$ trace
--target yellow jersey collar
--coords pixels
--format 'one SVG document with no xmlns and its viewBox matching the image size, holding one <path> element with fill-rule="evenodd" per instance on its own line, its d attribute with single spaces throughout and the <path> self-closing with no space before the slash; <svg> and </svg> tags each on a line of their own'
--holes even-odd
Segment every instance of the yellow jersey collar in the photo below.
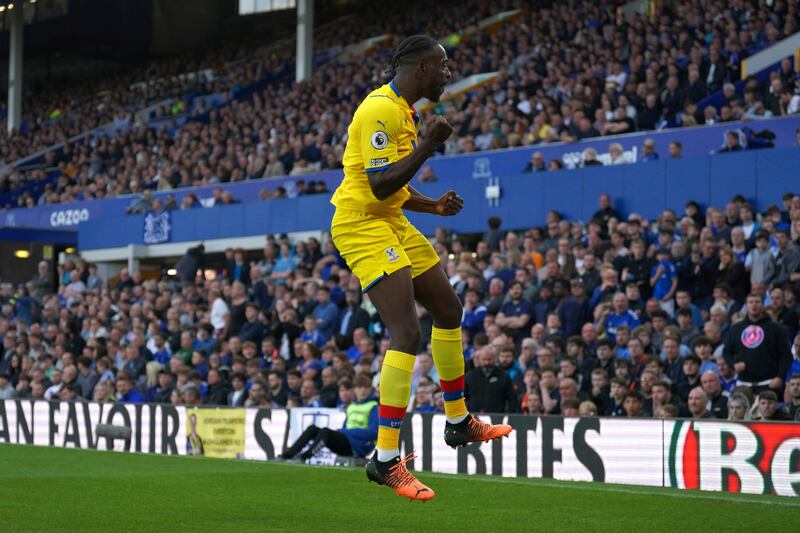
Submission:
<svg viewBox="0 0 800 533">
<path fill-rule="evenodd" d="M 389 82 L 389 87 L 394 93 L 399 101 L 400 101 L 409 109 L 416 124 L 419 120 L 418 115 L 416 109 L 405 100 L 400 94 L 396 86 L 394 79 Z"/>
</svg>

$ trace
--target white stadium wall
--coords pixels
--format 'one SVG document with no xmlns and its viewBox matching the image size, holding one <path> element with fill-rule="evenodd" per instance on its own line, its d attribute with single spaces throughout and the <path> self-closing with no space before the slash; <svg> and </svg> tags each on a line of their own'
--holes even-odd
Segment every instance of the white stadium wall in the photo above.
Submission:
<svg viewBox="0 0 800 533">
<path fill-rule="evenodd" d="M 416 452 L 413 468 L 428 471 L 599 482 L 787 496 L 800 496 L 800 423 L 744 423 L 708 420 L 671 420 L 608 418 L 580 418 L 486 415 L 487 420 L 510 423 L 516 429 L 507 439 L 453 450 L 443 443 L 444 414 L 415 414 L 408 417 L 400 438 L 404 453 Z M 297 409 L 291 410 L 204 408 L 190 409 L 168 405 L 131 405 L 13 400 L 0 401 L 0 443 L 7 443 L 180 455 L 193 454 L 261 460 L 273 459 L 310 424 L 340 428 L 345 415 L 334 409 Z M 96 424 L 111 424 L 131 428 L 130 439 L 112 441 L 96 434 Z M 188 434 L 193 428 L 203 441 L 205 452 L 193 450 Z M 330 464 L 333 459 L 327 450 L 311 461 Z"/>
</svg>

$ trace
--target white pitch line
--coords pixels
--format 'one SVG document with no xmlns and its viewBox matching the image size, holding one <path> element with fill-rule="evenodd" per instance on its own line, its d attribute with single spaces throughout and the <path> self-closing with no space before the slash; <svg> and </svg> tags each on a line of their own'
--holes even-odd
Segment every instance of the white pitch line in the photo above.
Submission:
<svg viewBox="0 0 800 533">
<path fill-rule="evenodd" d="M 595 483 L 591 484 L 565 480 L 554 480 L 543 478 L 516 478 L 485 476 L 470 476 L 471 481 L 526 486 L 532 487 L 541 486 L 554 489 L 569 490 L 575 489 L 587 491 L 599 491 L 623 494 L 659 496 L 684 499 L 693 499 L 739 503 L 759 504 L 786 507 L 800 508 L 800 501 L 795 502 L 786 497 L 780 496 L 768 496 L 775 499 L 764 499 L 748 497 L 743 494 L 717 493 L 684 490 L 667 487 L 657 490 L 644 486 L 633 485 L 629 488 L 616 485 L 609 485 L 601 483 Z M 267 460 L 266 464 L 302 468 L 317 468 L 329 470 L 341 470 L 349 467 L 326 465 L 314 465 L 291 463 L 275 463 Z M 414 471 L 424 478 L 428 477 L 452 480 L 464 475 L 423 471 Z"/>
<path fill-rule="evenodd" d="M 582 485 L 578 482 L 565 482 L 540 478 L 527 478 L 527 480 L 511 478 L 481 476 L 483 477 L 473 477 L 471 480 L 492 483 L 507 484 L 529 486 L 543 486 L 556 489 L 569 490 L 575 489 L 587 491 L 599 491 L 634 495 L 641 494 L 678 498 L 723 501 L 733 503 L 746 503 L 770 505 L 800 508 L 800 502 L 748 498 L 743 495 L 726 494 L 722 493 L 718 494 L 694 491 L 672 492 L 665 490 L 653 490 L 643 486 L 627 488 L 600 484 Z M 452 474 L 425 472 L 418 472 L 424 477 L 432 477 L 444 479 L 452 479 L 458 474 Z M 777 498 L 786 498 L 779 496 L 773 496 Z"/>
</svg>

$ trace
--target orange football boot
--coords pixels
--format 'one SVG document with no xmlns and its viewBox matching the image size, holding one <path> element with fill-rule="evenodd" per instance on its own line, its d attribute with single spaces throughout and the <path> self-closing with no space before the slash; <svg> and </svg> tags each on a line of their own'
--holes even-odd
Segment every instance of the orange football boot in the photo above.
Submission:
<svg viewBox="0 0 800 533">
<path fill-rule="evenodd" d="M 403 459 L 398 457 L 386 463 L 377 461 L 377 451 L 366 465 L 367 478 L 372 482 L 392 488 L 398 496 L 407 497 L 409 501 L 418 500 L 424 502 L 435 498 L 435 492 L 421 482 L 408 470 L 406 463 L 415 458 L 414 453 L 410 454 Z"/>
<path fill-rule="evenodd" d="M 473 415 L 469 414 L 466 419 L 461 422 L 456 424 L 446 423 L 444 433 L 445 443 L 453 448 L 475 442 L 486 442 L 507 436 L 511 433 L 512 429 L 511 425 L 502 424 L 494 425 L 483 422 Z"/>
</svg>

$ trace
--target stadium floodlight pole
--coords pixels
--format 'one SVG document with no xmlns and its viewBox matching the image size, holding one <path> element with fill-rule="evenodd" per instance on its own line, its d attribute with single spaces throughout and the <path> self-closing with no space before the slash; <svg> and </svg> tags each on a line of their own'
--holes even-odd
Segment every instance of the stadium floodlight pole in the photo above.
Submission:
<svg viewBox="0 0 800 533">
<path fill-rule="evenodd" d="M 311 80 L 313 61 L 313 32 L 314 22 L 313 18 L 314 4 L 314 0 L 298 0 L 297 5 L 297 33 L 296 37 L 297 41 L 296 54 L 296 82 Z"/>
<path fill-rule="evenodd" d="M 21 123 L 22 105 L 23 59 L 24 15 L 24 5 L 21 1 L 11 10 L 9 19 L 10 23 L 9 72 L 8 87 L 8 108 L 7 129 L 9 133 L 17 129 Z"/>
</svg>

